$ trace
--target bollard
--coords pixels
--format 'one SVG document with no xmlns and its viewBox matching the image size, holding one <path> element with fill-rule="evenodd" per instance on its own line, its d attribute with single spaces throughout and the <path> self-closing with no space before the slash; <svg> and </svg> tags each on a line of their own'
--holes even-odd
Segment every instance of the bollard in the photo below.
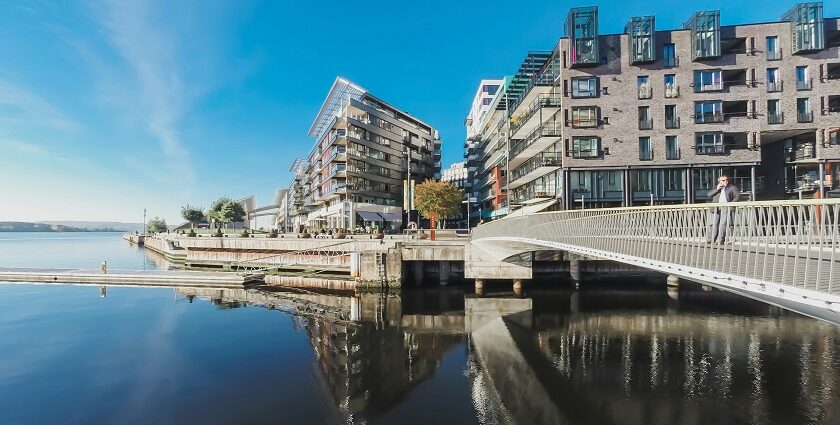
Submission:
<svg viewBox="0 0 840 425">
<path fill-rule="evenodd" d="M 107 261 L 103 260 L 101 263 L 100 268 L 100 273 L 102 274 L 106 274 L 107 272 Z"/>
</svg>

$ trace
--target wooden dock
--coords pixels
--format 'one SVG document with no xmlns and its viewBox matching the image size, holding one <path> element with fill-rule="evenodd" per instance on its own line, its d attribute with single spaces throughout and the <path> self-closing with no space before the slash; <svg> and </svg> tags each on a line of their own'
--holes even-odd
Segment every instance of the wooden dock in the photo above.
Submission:
<svg viewBox="0 0 840 425">
<path fill-rule="evenodd" d="M 264 275 L 259 273 L 249 274 L 244 274 L 229 272 L 213 272 L 170 270 L 116 270 L 102 273 L 97 270 L 83 269 L 46 269 L 24 268 L 0 268 L 0 282 L 57 283 L 111 285 L 140 286 L 227 288 L 242 288 L 250 284 L 263 283 Z"/>
</svg>

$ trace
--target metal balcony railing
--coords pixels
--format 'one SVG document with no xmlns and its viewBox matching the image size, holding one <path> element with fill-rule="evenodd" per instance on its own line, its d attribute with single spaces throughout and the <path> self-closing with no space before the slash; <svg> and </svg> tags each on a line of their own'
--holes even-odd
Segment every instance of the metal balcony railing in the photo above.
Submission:
<svg viewBox="0 0 840 425">
<path fill-rule="evenodd" d="M 668 129 L 676 129 L 680 128 L 680 118 L 678 117 L 674 117 L 672 118 L 666 118 L 665 121 L 665 128 Z"/>
<path fill-rule="evenodd" d="M 538 154 L 524 164 L 511 171 L 509 182 L 511 183 L 525 176 L 540 167 L 558 167 L 561 165 L 562 157 L 561 153 L 557 152 L 544 152 L 539 154 Z"/>
<path fill-rule="evenodd" d="M 639 160 L 644 161 L 648 161 L 653 160 L 654 155 L 654 151 L 651 147 L 647 149 L 640 149 L 639 154 Z"/>
<path fill-rule="evenodd" d="M 523 250 L 555 249 L 642 267 L 746 293 L 753 293 L 766 300 L 782 300 L 783 304 L 804 303 L 814 311 L 820 309 L 836 319 L 840 306 L 840 199 L 815 199 L 798 201 L 739 202 L 723 204 L 696 204 L 597 209 L 578 209 L 534 214 L 500 219 L 479 226 L 471 233 L 470 242 L 489 252 L 510 256 L 518 253 L 510 249 L 514 244 Z M 727 228 L 718 228 L 718 219 L 724 212 L 728 220 Z"/>
<path fill-rule="evenodd" d="M 783 91 L 783 82 L 781 81 L 774 81 L 770 82 L 767 82 L 766 85 L 767 92 L 779 92 Z"/>
<path fill-rule="evenodd" d="M 643 99 L 651 99 L 652 97 L 652 87 L 648 84 L 643 84 L 638 87 L 638 99 L 642 100 Z"/>
<path fill-rule="evenodd" d="M 769 60 L 778 60 L 782 59 L 782 48 L 778 48 L 774 50 L 768 50 L 766 53 L 766 59 Z"/>
<path fill-rule="evenodd" d="M 774 114 L 768 114 L 767 116 L 768 120 L 768 124 L 782 124 L 784 121 L 784 114 L 781 112 Z"/>
<path fill-rule="evenodd" d="M 511 118 L 511 134 L 516 133 L 519 128 L 523 125 L 535 114 L 542 108 L 549 107 L 554 107 L 558 108 L 561 106 L 562 96 L 553 94 L 541 94 L 530 104 L 522 114 Z"/>
<path fill-rule="evenodd" d="M 561 137 L 562 126 L 559 123 L 549 122 L 538 127 L 523 139 L 518 141 L 511 146 L 510 155 L 510 159 L 514 158 L 527 148 L 535 143 L 539 139 L 542 137 Z"/>
<path fill-rule="evenodd" d="M 797 115 L 797 122 L 802 123 L 809 123 L 813 122 L 813 113 L 812 111 L 808 111 L 806 112 L 798 112 Z"/>
<path fill-rule="evenodd" d="M 665 84 L 664 92 L 665 98 L 679 98 L 680 94 L 680 89 L 678 85 Z"/>
<path fill-rule="evenodd" d="M 651 119 L 640 119 L 639 122 L 639 130 L 652 130 L 653 128 L 653 120 Z"/>
<path fill-rule="evenodd" d="M 679 148 L 667 148 L 666 151 L 666 160 L 676 160 L 680 159 L 681 155 L 681 152 Z"/>
</svg>

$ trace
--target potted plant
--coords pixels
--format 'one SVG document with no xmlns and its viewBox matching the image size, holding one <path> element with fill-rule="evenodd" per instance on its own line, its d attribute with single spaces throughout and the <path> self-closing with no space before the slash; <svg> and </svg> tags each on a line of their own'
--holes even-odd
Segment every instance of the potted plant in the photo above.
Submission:
<svg viewBox="0 0 840 425">
<path fill-rule="evenodd" d="M 373 231 L 372 239 L 382 239 L 384 238 L 384 234 L 381 229 L 377 226 L 374 226 Z"/>
<path fill-rule="evenodd" d="M 344 239 L 347 237 L 347 233 L 346 229 L 340 228 L 342 229 L 337 229 L 334 237 L 337 239 Z"/>
</svg>

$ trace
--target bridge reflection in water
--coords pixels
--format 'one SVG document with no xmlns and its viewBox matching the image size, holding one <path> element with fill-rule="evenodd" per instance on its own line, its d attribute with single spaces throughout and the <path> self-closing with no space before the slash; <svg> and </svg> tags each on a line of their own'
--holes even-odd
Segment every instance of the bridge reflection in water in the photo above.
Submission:
<svg viewBox="0 0 840 425">
<path fill-rule="evenodd" d="M 295 325 L 304 331 L 317 359 L 311 367 L 334 423 L 373 423 L 401 403 L 416 403 L 409 395 L 438 372 L 445 354 L 459 350 L 466 352 L 466 372 L 478 423 L 556 424 L 795 423 L 840 423 L 840 327 L 720 292 L 682 292 L 677 302 L 658 292 L 546 292 L 527 298 L 496 296 L 480 297 L 454 292 L 429 297 L 429 293 L 409 292 L 400 297 L 375 294 L 326 295 L 310 293 L 224 290 L 212 292 L 178 289 L 179 293 L 215 299 L 217 303 L 241 302 L 283 310 L 295 315 Z"/>
</svg>

